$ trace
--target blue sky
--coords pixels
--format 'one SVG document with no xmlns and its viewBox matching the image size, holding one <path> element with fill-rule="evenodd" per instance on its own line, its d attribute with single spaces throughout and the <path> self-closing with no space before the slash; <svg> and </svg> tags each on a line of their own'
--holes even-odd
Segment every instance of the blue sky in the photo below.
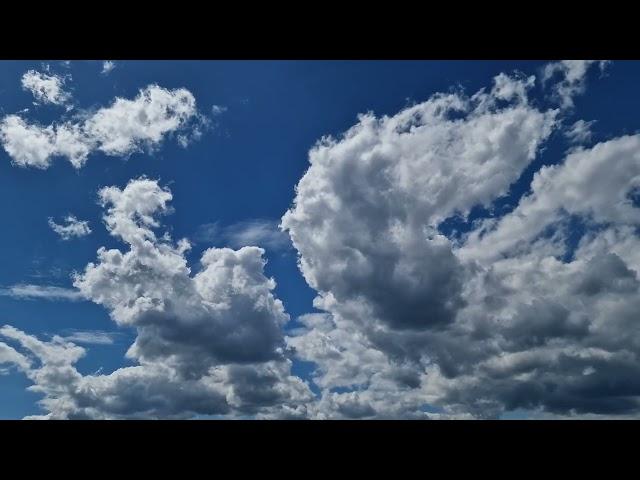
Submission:
<svg viewBox="0 0 640 480">
<path fill-rule="evenodd" d="M 43 62 L 4 61 L 0 66 L 0 115 L 11 115 L 28 108 L 21 116 L 34 124 L 47 125 L 80 112 L 90 112 L 111 105 L 116 97 L 134 99 L 140 90 L 152 84 L 168 90 L 186 88 L 195 99 L 198 112 L 209 120 L 200 138 L 183 147 L 174 134 L 168 134 L 152 148 L 116 156 L 93 150 L 82 168 L 75 168 L 67 161 L 56 156 L 47 169 L 16 166 L 8 152 L 0 148 L 0 202 L 5 229 L 0 238 L 0 289 L 20 285 L 54 286 L 72 290 L 71 272 L 84 270 L 101 246 L 122 249 L 122 243 L 107 231 L 102 220 L 105 209 L 98 204 L 98 191 L 104 186 L 124 187 L 128 181 L 144 175 L 171 189 L 173 212 L 161 220 L 174 239 L 189 238 L 194 246 L 185 256 L 195 272 L 203 252 L 210 247 L 233 246 L 229 232 L 238 232 L 249 224 L 275 225 L 292 204 L 296 186 L 309 167 L 309 150 L 325 135 L 338 136 L 358 122 L 358 114 L 372 112 L 378 117 L 391 116 L 412 105 L 427 101 L 434 93 L 463 90 L 468 96 L 491 85 L 492 78 L 501 72 L 540 76 L 547 62 L 485 61 L 116 61 L 113 70 L 103 74 L 103 61 Z M 493 200 L 490 207 L 473 206 L 468 219 L 451 218 L 439 227 L 446 236 L 468 232 L 477 219 L 509 213 L 530 189 L 532 177 L 543 165 L 561 164 L 571 144 L 563 132 L 577 120 L 593 121 L 590 145 L 637 131 L 640 98 L 636 93 L 640 72 L 639 63 L 619 61 L 589 72 L 586 92 L 575 96 L 575 106 L 562 113 L 565 127 L 554 130 L 512 185 L 508 195 Z M 134 329 L 118 327 L 110 318 L 108 309 L 93 302 L 0 295 L 0 324 L 8 324 L 42 339 L 84 331 L 113 332 L 112 344 L 85 344 L 88 353 L 75 365 L 81 374 L 105 373 L 136 364 L 123 356 L 135 338 Z M 320 311 L 312 305 L 316 294 L 297 267 L 297 250 L 275 233 L 274 243 L 262 237 L 266 254 L 265 274 L 278 282 L 273 294 L 282 301 L 291 318 L 284 332 L 299 328 L 298 316 Z M 37 402 L 43 395 L 25 389 L 32 383 L 18 369 L 9 369 L 0 376 L 0 418 L 19 418 L 44 412 Z M 34 94 L 21 86 L 21 77 L 30 70 L 65 77 L 64 88 L 72 94 L 73 110 L 47 103 L 34 104 Z M 88 223 L 92 231 L 88 236 L 64 240 L 47 224 L 50 217 L 59 224 L 68 213 Z M 529 91 L 529 102 L 541 110 L 551 103 L 549 89 L 538 83 Z M 322 390 L 311 381 L 312 363 L 294 357 L 292 373 L 309 382 L 316 395 Z M 506 408 L 512 417 L 523 408 Z"/>
</svg>

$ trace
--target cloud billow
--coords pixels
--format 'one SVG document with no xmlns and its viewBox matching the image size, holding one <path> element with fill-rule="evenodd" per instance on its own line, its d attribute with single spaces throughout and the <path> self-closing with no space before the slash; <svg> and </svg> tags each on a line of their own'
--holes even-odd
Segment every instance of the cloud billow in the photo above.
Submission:
<svg viewBox="0 0 640 480">
<path fill-rule="evenodd" d="M 190 242 L 159 234 L 172 199 L 172 191 L 145 177 L 98 191 L 106 228 L 125 248 L 99 249 L 97 259 L 75 275 L 73 291 L 24 290 L 31 295 L 78 296 L 104 306 L 117 326 L 134 329 L 136 337 L 126 355 L 136 364 L 107 374 L 81 375 L 74 366 L 86 351 L 72 342 L 74 335 L 43 341 L 9 326 L 1 328 L 0 361 L 25 373 L 42 396 L 47 418 L 190 418 L 197 415 L 249 416 L 259 418 L 498 418 L 510 410 L 524 410 L 534 417 L 636 417 L 640 412 L 640 330 L 636 327 L 640 305 L 640 211 L 636 199 L 640 183 L 640 135 L 625 135 L 589 146 L 591 122 L 576 120 L 563 137 L 572 145 L 560 163 L 540 167 L 512 210 L 469 220 L 471 210 L 481 205 L 489 212 L 540 155 L 552 134 L 561 131 L 578 95 L 585 94 L 587 74 L 603 62 L 556 62 L 544 69 L 541 77 L 498 74 L 490 86 L 469 96 L 461 91 L 439 94 L 390 116 L 363 115 L 340 138 L 324 137 L 309 151 L 309 168 L 299 181 L 292 205 L 280 223 L 298 254 L 300 272 L 317 294 L 314 305 L 318 311 L 298 317 L 299 327 L 284 333 L 289 318 L 281 301 L 274 295 L 275 281 L 264 276 L 264 247 L 279 248 L 286 243 L 274 231 L 274 222 L 253 220 L 226 227 L 210 224 L 198 232 L 202 241 L 222 242 L 232 248 L 208 248 L 202 255 L 198 272 L 187 264 Z M 320 391 L 316 397 L 305 381 L 291 373 L 292 356 L 314 364 L 312 380 Z M 453 239 L 442 233 L 442 224 L 455 216 L 467 221 L 469 227 Z M 530 92 L 540 80 L 551 97 L 532 101 Z M 131 144 L 103 142 L 119 154 L 129 150 Z M 74 336 L 79 341 L 101 337 L 84 334 Z"/>
<path fill-rule="evenodd" d="M 543 168 L 534 175 L 530 193 L 521 198 L 513 211 L 501 217 L 477 220 L 456 242 L 439 233 L 439 224 L 454 215 L 466 217 L 473 206 L 491 207 L 535 158 L 550 134 L 561 126 L 562 109 L 541 110 L 526 98 L 535 79 L 500 74 L 491 88 L 469 97 L 457 93 L 439 95 L 390 117 L 365 116 L 340 138 L 325 138 L 309 152 L 310 167 L 297 186 L 295 201 L 282 222 L 298 252 L 301 272 L 318 294 L 313 305 L 325 312 L 301 317 L 304 327 L 286 339 L 300 359 L 316 363 L 314 382 L 323 390 L 314 414 L 318 418 L 494 418 L 509 410 L 524 409 L 535 415 L 637 415 L 640 411 L 639 337 L 632 325 L 637 314 L 640 260 L 636 230 L 640 221 L 640 210 L 628 197 L 638 186 L 640 144 L 637 136 L 620 137 L 591 147 L 571 150 L 561 164 Z M 550 65 L 544 79 L 560 74 L 557 84 L 548 84 L 564 110 L 573 106 L 573 96 L 584 93 L 586 75 L 592 62 Z M 587 227 L 569 261 L 563 261 L 570 247 L 567 221 L 578 217 Z M 425 413 L 424 405 L 438 406 L 443 413 Z"/>
<path fill-rule="evenodd" d="M 172 194 L 154 180 L 141 178 L 130 181 L 125 188 L 107 187 L 99 191 L 100 201 L 106 210 L 104 221 L 110 233 L 128 245 L 128 251 L 100 248 L 97 263 L 89 263 L 83 272 L 76 273 L 74 284 L 82 297 L 106 307 L 117 325 L 136 329 L 136 338 L 126 355 L 139 365 L 119 369 L 108 375 L 81 375 L 74 366 L 86 351 L 70 342 L 75 337 L 54 337 L 52 341 L 45 342 L 9 326 L 0 329 L 0 334 L 21 346 L 25 352 L 15 359 L 10 358 L 34 383 L 32 390 L 45 394 L 41 404 L 48 412 L 45 418 L 188 418 L 195 415 L 242 414 L 300 416 L 311 397 L 308 385 L 290 374 L 291 361 L 285 356 L 283 327 L 289 318 L 281 301 L 273 296 L 274 281 L 264 276 L 263 250 L 257 247 L 244 247 L 238 250 L 210 248 L 202 254 L 200 271 L 192 275 L 184 256 L 189 247 L 188 241 L 171 242 L 166 235 L 159 239 L 153 230 L 160 227 L 159 216 L 168 213 Z M 13 357 L 15 349 L 4 343 L 0 343 Z M 86 340 L 87 335 L 75 336 L 76 340 Z"/>
<path fill-rule="evenodd" d="M 11 113 L 0 120 L 0 141 L 14 164 L 21 167 L 48 169 L 55 157 L 64 157 L 77 169 L 83 167 L 91 153 L 98 152 L 111 156 L 126 157 L 136 152 L 149 151 L 159 146 L 165 137 L 181 131 L 181 143 L 185 145 L 202 134 L 202 130 L 207 124 L 206 117 L 198 113 L 195 98 L 192 93 L 184 88 L 169 90 L 156 85 L 150 85 L 140 90 L 134 100 L 116 97 L 111 105 L 89 113 L 84 113 L 71 120 L 65 120 L 45 126 L 29 122 L 19 115 Z"/>
</svg>

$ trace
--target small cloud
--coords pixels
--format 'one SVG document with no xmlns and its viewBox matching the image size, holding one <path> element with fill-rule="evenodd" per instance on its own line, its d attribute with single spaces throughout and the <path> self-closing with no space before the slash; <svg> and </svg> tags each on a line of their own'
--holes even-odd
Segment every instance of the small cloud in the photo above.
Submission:
<svg viewBox="0 0 640 480">
<path fill-rule="evenodd" d="M 573 144 L 579 144 L 588 143 L 592 138 L 592 133 L 591 128 L 595 121 L 596 120 L 590 121 L 578 120 L 564 132 L 565 137 Z"/>
<path fill-rule="evenodd" d="M 257 246 L 266 248 L 272 250 L 285 250 L 290 248 L 291 244 L 288 234 L 279 229 L 278 221 L 269 219 L 252 219 L 225 226 L 221 226 L 217 223 L 204 224 L 199 227 L 195 237 L 197 241 L 221 244 L 235 248 L 239 248 L 245 246 Z"/>
<path fill-rule="evenodd" d="M 0 288 L 0 296 L 6 296 L 22 300 L 39 299 L 54 300 L 79 301 L 83 299 L 82 295 L 78 290 L 54 286 L 29 284 L 18 284 L 8 287 Z"/>
<path fill-rule="evenodd" d="M 60 337 L 67 341 L 75 343 L 99 345 L 109 345 L 113 344 L 118 336 L 118 332 L 108 332 L 96 330 L 71 330 Z"/>
<path fill-rule="evenodd" d="M 107 75 L 113 70 L 116 68 L 116 63 L 113 61 L 107 60 L 103 62 L 101 74 L 106 75 Z"/>
<path fill-rule="evenodd" d="M 32 93 L 36 100 L 35 104 L 51 104 L 61 106 L 67 104 L 71 99 L 71 95 L 64 90 L 65 78 L 59 75 L 43 73 L 34 70 L 30 70 L 22 76 L 21 82 L 23 89 Z"/>
<path fill-rule="evenodd" d="M 64 220 L 67 225 L 58 224 L 50 217 L 48 221 L 50 227 L 64 240 L 69 240 L 74 237 L 83 237 L 89 235 L 92 231 L 89 226 L 88 221 L 81 221 L 72 215 L 68 215 Z"/>
<path fill-rule="evenodd" d="M 610 64 L 610 61 L 602 60 L 598 61 L 592 60 L 564 60 L 562 61 L 549 63 L 542 69 L 542 82 L 544 86 L 551 80 L 553 84 L 552 87 L 553 95 L 560 103 L 561 109 L 570 109 L 574 107 L 574 98 L 584 93 L 586 88 L 586 79 L 588 71 L 592 65 L 597 65 L 600 71 L 600 77 L 604 75 L 605 68 Z"/>
<path fill-rule="evenodd" d="M 227 111 L 228 109 L 227 107 L 218 105 L 213 105 L 211 110 L 213 115 L 215 116 L 220 115 Z"/>
</svg>

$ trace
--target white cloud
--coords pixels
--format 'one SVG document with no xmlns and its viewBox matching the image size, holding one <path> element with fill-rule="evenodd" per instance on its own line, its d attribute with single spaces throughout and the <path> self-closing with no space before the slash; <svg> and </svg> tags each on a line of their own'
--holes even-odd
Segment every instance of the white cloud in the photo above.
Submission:
<svg viewBox="0 0 640 480">
<path fill-rule="evenodd" d="M 64 240 L 69 240 L 75 237 L 83 237 L 88 235 L 92 232 L 87 221 L 81 221 L 72 215 L 68 215 L 64 220 L 65 224 L 58 224 L 50 217 L 48 221 L 50 227 Z"/>
<path fill-rule="evenodd" d="M 542 80 L 546 83 L 556 76 L 560 77 L 559 81 L 552 86 L 552 90 L 556 99 L 560 101 L 562 108 L 572 108 L 574 105 L 574 97 L 578 95 L 583 94 L 586 88 L 586 78 L 588 70 L 593 65 L 597 65 L 602 72 L 607 65 L 609 61 L 579 60 L 565 60 L 547 64 L 543 70 L 543 76 Z"/>
<path fill-rule="evenodd" d="M 514 211 L 496 221 L 487 221 L 480 224 L 478 229 L 471 233 L 465 247 L 461 250 L 460 255 L 466 258 L 497 258 L 522 244 L 528 245 L 549 225 L 557 222 L 567 215 L 579 215 L 590 221 L 602 224 L 614 222 L 624 225 L 633 225 L 640 222 L 640 209 L 635 208 L 629 196 L 635 188 L 640 187 L 640 135 L 621 137 L 599 144 L 588 150 L 581 149 L 571 152 L 561 165 L 543 167 L 535 175 L 531 185 L 532 193 L 522 198 Z"/>
<path fill-rule="evenodd" d="M 30 70 L 22 76 L 21 82 L 23 89 L 30 91 L 33 95 L 38 103 L 58 105 L 63 105 L 67 103 L 71 100 L 71 95 L 64 90 L 65 78 L 57 75 L 50 75 L 32 70 Z"/>
<path fill-rule="evenodd" d="M 195 97 L 186 89 L 167 90 L 156 85 L 152 85 L 140 91 L 137 97 L 132 100 L 116 98 L 112 106 L 100 109 L 87 119 L 83 126 L 84 130 L 90 138 L 97 142 L 101 151 L 109 155 L 118 156 L 125 156 L 145 148 L 151 148 L 161 142 L 166 134 L 178 130 L 186 124 L 196 113 Z"/>
<path fill-rule="evenodd" d="M 156 85 L 151 85 L 141 90 L 133 100 L 116 98 L 111 106 L 101 108 L 79 121 L 66 121 L 46 126 L 28 123 L 19 115 L 7 115 L 0 122 L 0 140 L 15 165 L 24 167 L 29 166 L 44 169 L 49 167 L 54 157 L 66 157 L 75 168 L 81 168 L 91 153 L 98 151 L 110 156 L 125 157 L 137 152 L 150 151 L 159 146 L 166 136 L 178 132 L 194 130 L 184 136 L 188 143 L 200 137 L 207 122 L 205 117 L 197 113 L 195 98 L 187 89 L 168 90 Z"/>
<path fill-rule="evenodd" d="M 73 330 L 61 337 L 68 342 L 73 342 L 82 344 L 97 345 L 110 345 L 114 343 L 117 333 L 92 330 Z"/>
<path fill-rule="evenodd" d="M 476 204 L 487 204 L 505 193 L 532 159 L 555 124 L 556 111 L 541 112 L 529 104 L 523 95 L 532 80 L 498 76 L 490 92 L 481 91 L 470 97 L 457 94 L 441 94 L 390 117 L 360 116 L 359 123 L 338 139 L 325 139 L 310 151 L 310 167 L 298 185 L 294 206 L 283 218 L 282 223 L 300 254 L 301 269 L 308 283 L 317 290 L 323 302 L 345 302 L 362 311 L 363 318 L 371 316 L 396 327 L 411 328 L 450 322 L 459 306 L 462 272 L 447 240 L 433 230 L 439 222 L 456 213 L 465 214 Z M 502 108 L 497 106 L 497 100 L 509 102 Z"/>
<path fill-rule="evenodd" d="M 595 121 L 585 121 L 581 119 L 573 123 L 564 133 L 571 143 L 578 144 L 584 144 L 590 142 L 592 137 L 592 133 L 591 128 Z"/>
<path fill-rule="evenodd" d="M 268 244 L 274 223 L 246 222 L 229 228 L 211 224 L 199 233 L 239 248 L 210 248 L 203 253 L 198 271 L 187 265 L 188 240 L 173 241 L 162 229 L 161 215 L 170 213 L 171 192 L 151 179 L 139 178 L 123 188 L 109 187 L 99 191 L 108 231 L 127 245 L 125 250 L 100 248 L 97 260 L 75 276 L 74 285 L 84 297 L 104 306 L 118 325 L 133 328 L 137 337 L 126 355 L 137 364 L 108 374 L 81 375 L 74 366 L 85 350 L 57 336 L 47 343 L 11 327 L 1 328 L 0 360 L 23 371 L 42 395 L 47 418 L 191 418 L 198 415 L 253 416 L 260 418 L 497 418 L 509 411 L 528 411 L 533 417 L 622 418 L 640 415 L 640 331 L 636 327 L 640 301 L 640 207 L 640 135 L 622 136 L 587 148 L 575 146 L 558 165 L 542 167 L 534 176 L 530 189 L 509 213 L 473 221 L 470 231 L 453 241 L 440 232 L 443 221 L 465 217 L 479 204 L 490 210 L 535 159 L 577 94 L 582 93 L 588 65 L 568 62 L 549 67 L 547 83 L 562 75 L 553 87 L 564 109 L 545 109 L 527 98 L 535 78 L 498 74 L 491 87 L 468 97 L 461 92 L 438 95 L 391 116 L 364 115 L 340 138 L 323 138 L 309 153 L 310 166 L 297 186 L 294 203 L 281 221 L 298 252 L 301 273 L 318 294 L 313 305 L 321 312 L 302 316 L 288 337 L 282 331 L 289 317 L 274 294 L 275 282 L 264 275 L 263 249 L 245 244 Z M 305 382 L 291 374 L 290 354 L 315 364 L 313 380 L 321 392 L 316 400 Z"/>
<path fill-rule="evenodd" d="M 300 268 L 307 281 L 319 294 L 313 305 L 325 313 L 301 317 L 302 329 L 294 330 L 286 341 L 300 359 L 316 363 L 314 382 L 322 389 L 321 399 L 308 411 L 316 418 L 460 417 L 497 418 L 507 410 L 529 410 L 536 414 L 622 416 L 640 413 L 640 336 L 632 326 L 639 304 L 640 241 L 636 233 L 640 218 L 633 196 L 640 178 L 640 140 L 635 136 L 622 137 L 585 149 L 572 150 L 560 165 L 542 168 L 534 177 L 531 194 L 522 198 L 515 210 L 498 219 L 479 221 L 456 244 L 437 232 L 442 221 L 456 215 L 464 217 L 475 204 L 490 207 L 529 164 L 553 128 L 558 126 L 556 111 L 539 111 L 525 99 L 529 81 L 497 76 L 492 90 L 468 98 L 455 94 L 437 97 L 390 117 L 365 116 L 340 139 L 325 139 L 310 151 L 310 167 L 298 185 L 294 204 L 283 220 L 300 255 Z M 568 65 L 566 94 L 572 96 L 582 90 L 576 65 Z M 582 227 L 587 232 L 574 249 L 569 241 Z M 442 413 L 425 413 L 425 406 L 438 406 Z M 500 106 L 495 99 L 512 101 Z"/>
<path fill-rule="evenodd" d="M 102 68 L 101 73 L 105 75 L 108 75 L 112 70 L 116 68 L 116 63 L 113 61 L 107 60 L 102 63 Z"/>
<path fill-rule="evenodd" d="M 19 299 L 36 299 L 77 301 L 82 300 L 82 295 L 78 290 L 54 286 L 27 284 L 19 284 L 8 287 L 0 288 L 0 296 L 7 296 Z"/>
<path fill-rule="evenodd" d="M 30 166 L 43 169 L 48 168 L 51 162 L 50 157 L 56 154 L 55 141 L 55 130 L 51 127 L 44 128 L 36 125 L 28 125 L 23 119 L 16 115 L 8 115 L 1 120 L 0 127 L 0 138 L 5 149 L 12 159 L 14 164 L 20 166 Z"/>
<path fill-rule="evenodd" d="M 86 352 L 61 337 L 54 337 L 51 342 L 44 342 L 10 327 L 0 329 L 0 333 L 35 356 L 37 365 L 22 370 L 34 383 L 33 390 L 45 394 L 41 405 L 48 411 L 47 418 L 183 418 L 215 414 L 289 417 L 306 415 L 306 404 L 313 398 L 308 386 L 290 373 L 291 363 L 285 356 L 283 330 L 288 318 L 281 301 L 273 296 L 275 281 L 264 276 L 263 249 L 246 246 L 240 249 L 210 248 L 200 258 L 201 270 L 192 275 L 184 255 L 190 244 L 184 239 L 174 244 L 167 235 L 157 237 L 155 230 L 161 227 L 159 216 L 170 211 L 171 192 L 152 180 L 141 178 L 132 181 L 124 188 L 111 187 L 100 189 L 99 198 L 106 210 L 104 221 L 110 233 L 128 245 L 128 251 L 100 248 L 97 262 L 88 264 L 83 272 L 76 274 L 74 284 L 84 297 L 104 306 L 118 325 L 136 328 L 136 339 L 126 355 L 139 365 L 119 369 L 108 375 L 81 375 L 73 365 Z M 53 355 L 62 359 L 53 361 Z"/>
<path fill-rule="evenodd" d="M 0 342 L 0 365 L 5 364 L 13 364 L 17 366 L 22 369 L 28 369 L 30 366 L 30 361 L 25 356 L 21 354 L 11 347 L 5 344 Z"/>
</svg>

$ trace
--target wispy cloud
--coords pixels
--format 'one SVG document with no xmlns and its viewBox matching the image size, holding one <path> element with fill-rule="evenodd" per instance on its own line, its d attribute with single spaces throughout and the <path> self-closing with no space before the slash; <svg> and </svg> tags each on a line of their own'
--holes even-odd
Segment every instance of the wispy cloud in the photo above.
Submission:
<svg viewBox="0 0 640 480">
<path fill-rule="evenodd" d="M 589 121 L 585 121 L 581 119 L 571 125 L 564 133 L 565 137 L 572 143 L 577 144 L 585 143 L 591 141 L 592 137 L 592 133 L 591 128 L 595 122 L 595 120 Z"/>
<path fill-rule="evenodd" d="M 61 337 L 65 340 L 76 343 L 99 345 L 110 345 L 114 343 L 119 334 L 116 332 L 109 332 L 97 330 L 69 330 Z"/>
<path fill-rule="evenodd" d="M 107 75 L 116 67 L 116 63 L 113 61 L 108 60 L 104 61 L 102 65 L 102 69 L 101 73 L 105 75 Z"/>
<path fill-rule="evenodd" d="M 278 221 L 269 219 L 252 219 L 239 222 L 234 224 L 223 226 L 217 222 L 201 225 L 198 229 L 195 236 L 195 241 L 206 242 L 210 242 L 214 244 L 229 246 L 233 248 L 239 248 L 245 246 L 257 246 L 272 250 L 285 250 L 291 248 L 291 243 L 288 234 L 280 230 Z"/>
<path fill-rule="evenodd" d="M 54 286 L 30 284 L 18 284 L 12 286 L 0 288 L 0 296 L 6 296 L 18 299 L 43 299 L 55 301 L 55 300 L 78 301 L 82 300 L 83 298 L 80 292 L 74 289 Z"/>
</svg>

